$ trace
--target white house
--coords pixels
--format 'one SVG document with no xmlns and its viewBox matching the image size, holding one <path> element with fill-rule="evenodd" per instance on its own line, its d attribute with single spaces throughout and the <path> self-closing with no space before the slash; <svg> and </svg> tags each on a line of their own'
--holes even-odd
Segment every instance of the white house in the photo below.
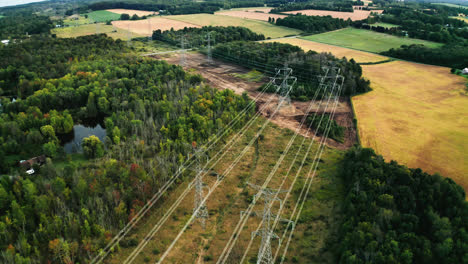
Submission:
<svg viewBox="0 0 468 264">
<path fill-rule="evenodd" d="M 462 74 L 468 74 L 468 67 L 466 68 L 465 68 L 462 70 Z"/>
</svg>

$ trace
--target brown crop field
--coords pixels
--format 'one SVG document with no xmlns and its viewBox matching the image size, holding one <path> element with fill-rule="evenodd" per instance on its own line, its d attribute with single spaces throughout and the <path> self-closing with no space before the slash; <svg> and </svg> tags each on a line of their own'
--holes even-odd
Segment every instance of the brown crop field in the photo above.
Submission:
<svg viewBox="0 0 468 264">
<path fill-rule="evenodd" d="M 388 161 L 395 160 L 412 168 L 420 168 L 431 173 L 439 172 L 443 176 L 451 178 L 468 191 L 468 132 L 468 96 L 464 90 L 466 81 L 464 78 L 451 74 L 449 68 L 399 61 L 374 65 L 362 65 L 364 77 L 370 80 L 372 91 L 365 94 L 356 96 L 352 99 L 357 117 L 359 133 L 362 145 L 368 147 L 372 147 Z"/>
<path fill-rule="evenodd" d="M 160 17 L 154 17 L 147 19 L 143 20 L 131 21 L 126 20 L 124 21 L 113 21 L 112 24 L 117 28 L 127 30 L 137 34 L 147 36 L 151 35 L 153 31 L 159 29 L 163 31 L 172 29 L 177 30 L 182 29 L 186 27 L 200 27 L 200 26 L 186 22 L 169 19 L 164 18 Z"/>
<path fill-rule="evenodd" d="M 306 40 L 295 38 L 283 38 L 285 39 L 269 40 L 266 42 L 275 42 L 286 43 L 298 46 L 307 51 L 312 50 L 318 52 L 330 52 L 335 56 L 339 58 L 345 57 L 349 59 L 353 58 L 356 62 L 360 63 L 371 62 L 375 62 L 387 60 L 389 58 L 371 53 L 340 47 L 321 43 Z"/>
<path fill-rule="evenodd" d="M 263 13 L 251 11 L 223 11 L 221 12 L 217 12 L 216 15 L 222 15 L 236 17 L 240 18 L 258 20 L 267 21 L 270 17 L 275 19 L 279 18 L 283 18 L 287 16 L 285 15 L 271 14 L 267 13 Z"/>
<path fill-rule="evenodd" d="M 302 13 L 303 15 L 314 16 L 331 16 L 335 18 L 340 18 L 346 20 L 349 18 L 354 21 L 366 19 L 371 13 L 372 12 L 379 13 L 379 14 L 383 12 L 383 10 L 364 11 L 362 10 L 354 10 L 354 12 L 340 12 L 336 11 L 314 10 L 298 10 L 296 11 L 291 11 L 285 12 L 283 13 L 291 14 L 295 14 Z"/>
<path fill-rule="evenodd" d="M 127 9 L 108 9 L 105 11 L 107 11 L 118 14 L 128 14 L 131 16 L 133 16 L 135 14 L 141 17 L 142 16 L 146 16 L 158 14 L 158 12 L 150 11 L 135 10 Z"/>
</svg>

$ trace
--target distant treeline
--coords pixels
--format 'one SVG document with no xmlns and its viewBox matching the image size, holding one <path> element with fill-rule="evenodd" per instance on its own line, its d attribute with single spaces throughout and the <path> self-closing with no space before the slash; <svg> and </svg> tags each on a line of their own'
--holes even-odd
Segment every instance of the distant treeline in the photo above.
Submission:
<svg viewBox="0 0 468 264">
<path fill-rule="evenodd" d="M 346 196 L 343 208 L 344 217 L 339 232 L 337 251 L 337 259 L 342 263 L 467 263 L 468 228 L 468 204 L 465 199 L 465 193 L 462 187 L 456 184 L 453 180 L 436 175 L 430 175 L 419 169 L 412 169 L 399 165 L 394 161 L 387 163 L 371 149 L 353 148 L 347 152 L 342 162 L 340 175 L 344 180 Z"/>
<path fill-rule="evenodd" d="M 351 1 L 313 1 L 315 2 L 295 3 L 286 4 L 273 8 L 269 13 L 278 13 L 290 11 L 310 9 L 319 10 L 339 11 L 342 12 L 353 12 L 353 5 L 356 5 Z"/>
<path fill-rule="evenodd" d="M 344 85 L 342 95 L 352 95 L 366 92 L 370 90 L 369 82 L 362 78 L 362 69 L 354 60 L 338 59 L 331 54 L 321 53 L 320 54 L 313 51 L 305 52 L 300 48 L 289 44 L 277 43 L 264 43 L 237 41 L 214 46 L 213 57 L 228 61 L 264 72 L 272 76 L 276 73 L 275 68 L 281 68 L 287 62 L 289 67 L 293 69 L 293 76 L 298 77 L 298 83 L 289 95 L 294 99 L 301 100 L 307 100 L 313 97 L 318 87 L 318 76 L 322 74 L 322 66 L 328 66 L 333 65 L 341 68 L 342 72 L 346 79 Z M 270 88 L 267 92 L 275 92 L 275 88 Z M 325 93 L 320 93 L 319 98 L 323 97 Z"/>
<path fill-rule="evenodd" d="M 300 14 L 296 15 L 292 15 L 282 18 L 276 18 L 276 25 L 282 26 L 299 29 L 304 31 L 308 33 L 320 33 L 334 30 L 339 29 L 346 27 L 350 25 L 350 20 L 344 21 L 346 20 L 335 18 L 330 17 L 332 16 L 310 16 Z"/>
<path fill-rule="evenodd" d="M 177 15 L 182 14 L 209 13 L 213 13 L 218 10 L 224 6 L 224 4 L 219 2 L 187 2 L 176 4 L 164 3 L 160 4 L 156 3 L 155 4 L 143 2 L 145 3 L 110 2 L 98 2 L 98 3 L 89 4 L 88 8 L 92 10 L 119 9 L 130 9 L 152 11 L 166 10 L 165 14 Z"/>
<path fill-rule="evenodd" d="M 430 48 L 420 45 L 415 44 L 410 46 L 404 45 L 399 48 L 383 52 L 380 54 L 387 56 L 423 63 L 428 64 L 437 65 L 460 69 L 467 67 L 468 59 L 468 42 L 462 42 L 460 43 L 449 43 L 439 48 Z"/>
<path fill-rule="evenodd" d="M 207 26 L 200 28 L 185 28 L 177 31 L 171 30 L 163 31 L 159 30 L 154 31 L 152 36 L 154 40 L 160 40 L 179 47 L 181 41 L 181 37 L 184 36 L 187 43 L 187 47 L 197 47 L 207 45 L 207 34 L 210 33 L 211 44 L 218 43 L 222 43 L 241 40 L 252 41 L 264 40 L 265 38 L 263 34 L 258 34 L 253 32 L 249 29 L 244 27 L 238 27 L 230 26 L 226 27 L 214 26 Z"/>
<path fill-rule="evenodd" d="M 26 38 L 26 33 L 30 35 L 37 34 L 46 33 L 50 33 L 50 31 L 54 26 L 52 22 L 49 17 L 34 15 L 36 14 L 30 14 L 23 13 L 12 16 L 7 16 L 0 19 L 0 39 L 2 40 L 10 38 L 14 39 L 19 38 Z"/>
</svg>

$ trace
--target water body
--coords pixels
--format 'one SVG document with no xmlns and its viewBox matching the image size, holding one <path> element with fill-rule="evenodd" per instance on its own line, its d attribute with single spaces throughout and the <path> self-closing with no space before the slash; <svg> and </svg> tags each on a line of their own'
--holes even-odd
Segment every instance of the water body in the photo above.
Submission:
<svg viewBox="0 0 468 264">
<path fill-rule="evenodd" d="M 32 3 L 46 1 L 48 0 L 0 0 L 0 7 L 11 6 L 27 4 Z"/>
<path fill-rule="evenodd" d="M 65 142 L 64 147 L 65 152 L 69 154 L 72 153 L 81 153 L 82 149 L 81 145 L 83 138 L 93 135 L 97 136 L 101 141 L 104 141 L 106 134 L 106 130 L 99 124 L 93 127 L 89 127 L 79 124 L 81 125 L 75 125 L 72 132 L 61 139 L 62 142 Z"/>
</svg>

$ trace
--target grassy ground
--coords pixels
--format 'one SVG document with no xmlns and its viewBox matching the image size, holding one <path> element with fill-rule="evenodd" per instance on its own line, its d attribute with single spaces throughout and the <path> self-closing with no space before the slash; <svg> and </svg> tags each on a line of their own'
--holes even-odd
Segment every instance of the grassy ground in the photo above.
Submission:
<svg viewBox="0 0 468 264">
<path fill-rule="evenodd" d="M 452 18 L 461 20 L 466 22 L 467 24 L 468 22 L 468 15 L 467 17 L 453 16 L 455 17 L 450 17 Z"/>
<path fill-rule="evenodd" d="M 402 45 L 423 44 L 428 47 L 434 48 L 442 46 L 443 44 L 422 40 L 394 36 L 387 34 L 366 30 L 350 28 L 330 32 L 304 37 L 304 39 L 340 46 L 360 50 L 374 52 L 380 52 L 388 50 L 392 48 L 397 48 Z"/>
<path fill-rule="evenodd" d="M 166 259 L 167 263 L 198 263 L 201 259 L 206 263 L 215 263 L 221 253 L 239 218 L 240 212 L 246 208 L 251 201 L 254 190 L 247 186 L 246 181 L 261 184 L 275 164 L 282 153 L 293 132 L 287 129 L 282 129 L 274 125 L 269 125 L 263 133 L 264 137 L 248 149 L 246 154 L 232 172 L 226 176 L 222 183 L 206 203 L 210 214 L 204 230 L 197 221 L 185 232 Z M 336 177 L 336 167 L 343 154 L 326 147 L 312 191 L 307 201 L 306 207 L 288 252 L 287 263 L 291 263 L 294 255 L 300 263 L 336 263 L 330 252 L 330 247 L 325 246 L 327 241 L 332 241 L 334 231 L 338 226 L 337 208 L 342 199 L 342 184 Z M 190 218 L 193 205 L 193 194 L 192 191 L 170 218 L 166 225 L 149 242 L 147 246 L 137 258 L 135 263 L 155 263 L 166 249 L 185 222 Z M 129 239 L 141 240 L 178 196 L 187 185 L 183 182 L 178 188 L 174 189 L 165 202 L 159 205 L 157 209 L 142 223 Z M 266 119 L 262 118 L 246 134 L 226 155 L 223 159 L 215 168 L 216 172 L 221 172 L 229 166 L 256 132 L 258 128 Z M 259 223 L 259 218 L 252 216 L 240 235 L 237 243 L 234 248 L 228 263 L 239 263 L 240 257 L 251 237 L 251 231 L 255 229 Z M 269 186 L 273 188 L 278 188 L 281 181 L 294 157 L 303 138 L 299 136 L 296 140 Z M 123 248 L 110 259 L 108 263 L 121 263 L 135 247 Z M 308 170 L 312 164 L 312 158 L 308 158 L 295 189 L 301 188 Z M 297 197 L 295 190 L 286 205 L 283 217 L 288 218 Z M 297 159 L 283 188 L 288 188 L 300 164 Z M 248 255 L 247 259 L 255 258 L 260 240 L 256 238 Z M 211 186 L 214 181 L 213 177 L 206 177 L 205 182 Z M 264 202 L 258 202 L 255 210 L 261 210 Z M 281 236 L 284 227 L 280 225 L 276 232 Z M 303 158 L 305 152 L 303 148 L 298 157 Z M 306 143 L 311 142 L 307 138 Z"/>
<path fill-rule="evenodd" d="M 90 20 L 94 21 L 95 22 L 104 22 L 116 20 L 119 20 L 121 15 L 119 14 L 118 14 L 104 10 L 100 10 L 98 11 L 94 11 L 86 14 Z"/>
<path fill-rule="evenodd" d="M 465 90 L 465 81 L 463 77 L 451 74 L 449 68 L 419 64 L 401 61 L 397 61 L 382 64 L 363 66 L 363 76 L 371 81 L 372 92 L 353 97 L 353 102 L 358 122 L 358 127 L 362 145 L 373 148 L 388 161 L 394 160 L 413 168 L 419 167 L 431 173 L 439 172 L 444 176 L 451 178 L 468 191 L 468 141 L 468 121 L 466 117 L 468 112 L 468 96 Z"/>
<path fill-rule="evenodd" d="M 0 18 L 3 18 L 5 16 L 0 15 Z"/>
<path fill-rule="evenodd" d="M 236 77 L 252 82 L 259 82 L 264 77 L 263 73 L 260 72 L 255 70 L 253 70 L 245 74 L 232 73 L 234 74 L 231 74 L 235 77 Z"/>
<path fill-rule="evenodd" d="M 431 4 L 439 5 L 443 5 L 451 7 L 462 8 L 468 9 L 468 6 L 463 6 L 454 4 L 446 3 L 433 3 Z"/>
<path fill-rule="evenodd" d="M 273 40 L 276 42 L 287 43 L 298 46 L 306 51 L 311 50 L 318 52 L 329 52 L 339 58 L 345 57 L 349 59 L 353 58 L 357 62 L 361 63 L 372 62 L 377 62 L 387 60 L 388 58 L 380 55 L 341 47 L 325 44 L 297 38 L 290 38 L 286 39 Z"/>
<path fill-rule="evenodd" d="M 388 23 L 379 22 L 371 25 L 372 26 L 377 26 L 375 27 L 379 26 L 389 28 L 399 27 L 399 25 L 392 24 Z"/>
<path fill-rule="evenodd" d="M 134 33 L 130 34 L 126 30 L 115 28 L 110 25 L 106 25 L 102 23 L 97 24 L 92 24 L 84 25 L 73 27 L 57 28 L 52 30 L 52 33 L 57 34 L 57 37 L 65 38 L 82 36 L 87 35 L 92 35 L 98 33 L 104 33 L 113 38 L 118 39 L 127 40 L 129 36 L 134 37 L 142 37 Z"/>
<path fill-rule="evenodd" d="M 265 34 L 265 37 L 275 38 L 282 37 L 289 35 L 296 35 L 301 33 L 302 31 L 285 27 L 276 26 L 263 21 L 251 20 L 239 18 L 220 15 L 202 14 L 197 14 L 193 15 L 186 15 L 170 16 L 164 17 L 171 19 L 185 22 L 195 24 L 201 26 L 242 26 L 248 28 L 257 33 Z"/>
<path fill-rule="evenodd" d="M 65 25 L 69 26 L 73 26 L 89 24 L 93 23 L 95 21 L 93 21 L 89 18 L 85 18 L 84 16 L 80 16 L 79 19 L 75 20 L 71 19 L 65 19 L 63 20 L 64 24 Z"/>
</svg>

